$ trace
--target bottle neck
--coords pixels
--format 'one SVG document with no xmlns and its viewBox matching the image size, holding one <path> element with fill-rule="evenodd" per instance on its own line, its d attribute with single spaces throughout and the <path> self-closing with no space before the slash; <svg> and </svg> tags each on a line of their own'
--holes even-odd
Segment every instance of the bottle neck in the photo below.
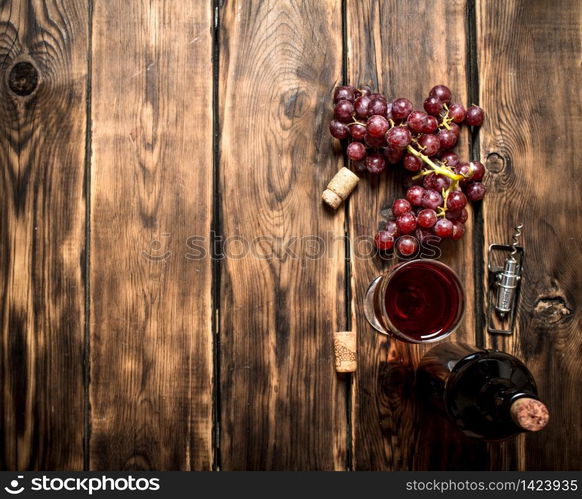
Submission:
<svg viewBox="0 0 582 499">
<path fill-rule="evenodd" d="M 504 419 L 510 417 L 509 413 L 509 409 L 513 401 L 521 396 L 530 396 L 534 394 L 520 392 L 515 385 L 504 379 L 497 379 L 492 380 L 482 387 L 481 392 L 481 400 L 486 401 L 486 403 L 497 416 Z"/>
<path fill-rule="evenodd" d="M 526 431 L 531 432 L 538 431 L 545 427 L 549 419 L 549 413 L 547 407 L 538 399 L 536 394 L 529 391 L 519 390 L 515 385 L 508 383 L 499 383 L 497 384 L 491 384 L 486 390 L 486 395 L 497 419 L 505 421 L 511 421 L 522 431 Z"/>
</svg>

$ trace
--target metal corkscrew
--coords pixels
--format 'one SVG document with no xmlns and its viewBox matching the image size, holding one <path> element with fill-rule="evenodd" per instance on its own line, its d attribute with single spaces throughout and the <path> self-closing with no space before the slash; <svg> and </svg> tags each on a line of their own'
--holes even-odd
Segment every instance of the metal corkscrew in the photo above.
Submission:
<svg viewBox="0 0 582 499">
<path fill-rule="evenodd" d="M 521 223 L 515 227 L 511 245 L 492 244 L 489 248 L 489 262 L 488 266 L 490 279 L 489 292 L 489 299 L 487 327 L 490 333 L 511 335 L 513 331 L 518 300 L 523 265 L 524 249 L 518 245 L 523 225 Z M 493 263 L 493 255 L 495 251 L 509 252 L 502 267 L 496 267 Z M 494 323 L 509 320 L 509 327 L 500 328 Z M 495 314 L 499 320 L 495 321 Z"/>
<path fill-rule="evenodd" d="M 517 247 L 523 226 L 523 224 L 519 224 L 515 229 L 515 233 L 512 237 L 513 241 L 511 245 L 511 251 L 510 256 L 506 259 L 503 271 L 497 274 L 497 292 L 495 308 L 502 318 L 511 311 L 515 295 L 518 282 L 521 277 L 518 273 L 518 265 L 515 257 L 517 253 Z"/>
</svg>

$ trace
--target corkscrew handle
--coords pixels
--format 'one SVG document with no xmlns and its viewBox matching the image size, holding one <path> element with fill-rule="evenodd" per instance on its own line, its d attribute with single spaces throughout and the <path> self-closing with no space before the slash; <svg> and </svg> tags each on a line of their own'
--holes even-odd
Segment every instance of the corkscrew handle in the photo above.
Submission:
<svg viewBox="0 0 582 499">
<path fill-rule="evenodd" d="M 512 256 L 506 260 L 504 268 L 502 272 L 497 274 L 497 291 L 495 308 L 499 314 L 503 317 L 512 310 L 518 285 L 520 278 L 517 262 L 513 256 Z M 517 248 L 513 247 L 512 252 L 517 252 Z"/>
</svg>

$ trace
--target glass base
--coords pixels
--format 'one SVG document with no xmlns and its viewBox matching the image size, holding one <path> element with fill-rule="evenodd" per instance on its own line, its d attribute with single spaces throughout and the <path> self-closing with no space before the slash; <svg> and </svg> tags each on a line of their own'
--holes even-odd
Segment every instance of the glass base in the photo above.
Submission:
<svg viewBox="0 0 582 499">
<path fill-rule="evenodd" d="M 383 276 L 381 274 L 371 282 L 366 293 L 364 304 L 364 308 L 365 316 L 370 325 L 378 332 L 382 334 L 389 335 L 389 333 L 380 323 L 377 318 L 375 311 L 374 301 L 374 297 L 376 289 L 380 282 Z"/>
</svg>

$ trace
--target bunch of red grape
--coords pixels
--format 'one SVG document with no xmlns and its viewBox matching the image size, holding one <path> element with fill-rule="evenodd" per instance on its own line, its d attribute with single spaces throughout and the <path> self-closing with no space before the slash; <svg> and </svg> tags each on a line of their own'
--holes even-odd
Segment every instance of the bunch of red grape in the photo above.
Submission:
<svg viewBox="0 0 582 499">
<path fill-rule="evenodd" d="M 475 104 L 466 109 L 462 104 L 452 102 L 451 90 L 442 84 L 431 89 L 424 103 L 424 111 L 414 109 L 412 102 L 405 98 L 398 98 L 390 102 L 381 93 L 375 93 L 367 86 L 357 89 L 351 86 L 336 87 L 334 94 L 334 117 L 329 126 L 331 135 L 339 140 L 350 139 L 346 147 L 347 155 L 359 173 L 380 174 L 387 166 L 400 164 L 414 175 L 405 198 L 395 200 L 392 206 L 392 217 L 374 239 L 378 250 L 391 250 L 395 245 L 400 255 L 406 257 L 416 254 L 420 243 L 429 236 L 436 242 L 446 238 L 460 239 L 465 231 L 464 224 L 468 218 L 467 205 L 468 200 L 473 202 L 482 200 L 486 189 L 482 182 L 485 172 L 483 164 L 477 161 L 464 163 L 453 150 L 458 141 L 462 125 L 477 127 L 483 123 L 484 111 Z"/>
</svg>

